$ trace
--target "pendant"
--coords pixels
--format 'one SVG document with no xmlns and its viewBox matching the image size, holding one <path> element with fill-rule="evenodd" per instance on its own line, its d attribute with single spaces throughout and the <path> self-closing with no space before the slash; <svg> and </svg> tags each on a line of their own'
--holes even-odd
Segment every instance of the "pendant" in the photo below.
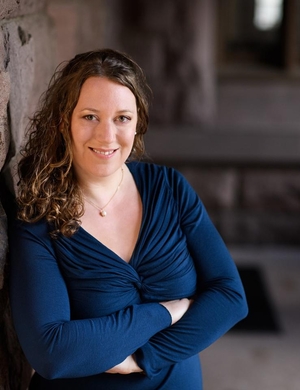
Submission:
<svg viewBox="0 0 300 390">
<path fill-rule="evenodd" d="M 108 213 L 104 210 L 100 210 L 99 214 L 100 214 L 101 217 L 105 217 L 107 214 Z"/>
</svg>

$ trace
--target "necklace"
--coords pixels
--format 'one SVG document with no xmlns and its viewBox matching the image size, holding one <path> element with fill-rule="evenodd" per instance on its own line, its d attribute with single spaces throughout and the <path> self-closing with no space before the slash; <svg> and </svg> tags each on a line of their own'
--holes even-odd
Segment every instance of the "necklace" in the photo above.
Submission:
<svg viewBox="0 0 300 390">
<path fill-rule="evenodd" d="M 109 204 L 115 196 L 117 193 L 122 183 L 124 174 L 123 169 L 122 167 L 121 170 L 122 176 L 120 181 L 115 191 L 107 203 L 102 207 L 100 207 L 91 201 L 92 200 L 87 199 L 85 195 L 83 195 L 85 200 L 91 205 L 99 211 L 99 215 L 102 217 L 104 217 L 108 214 L 107 213 L 105 209 Z"/>
</svg>

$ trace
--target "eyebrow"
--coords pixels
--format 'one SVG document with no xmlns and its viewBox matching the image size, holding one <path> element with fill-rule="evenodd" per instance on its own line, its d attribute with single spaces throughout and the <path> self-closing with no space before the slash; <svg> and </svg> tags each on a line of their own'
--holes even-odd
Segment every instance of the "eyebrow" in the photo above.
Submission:
<svg viewBox="0 0 300 390">
<path fill-rule="evenodd" d="M 89 111 L 97 113 L 101 112 L 100 111 L 94 108 L 87 107 L 79 111 L 81 112 L 85 111 Z M 135 112 L 129 109 L 123 109 L 116 112 L 119 114 L 128 112 L 126 113 L 133 113 Z"/>
<path fill-rule="evenodd" d="M 87 107 L 85 108 L 79 111 L 83 112 L 81 111 L 86 111 L 99 112 L 97 109 Z"/>
</svg>

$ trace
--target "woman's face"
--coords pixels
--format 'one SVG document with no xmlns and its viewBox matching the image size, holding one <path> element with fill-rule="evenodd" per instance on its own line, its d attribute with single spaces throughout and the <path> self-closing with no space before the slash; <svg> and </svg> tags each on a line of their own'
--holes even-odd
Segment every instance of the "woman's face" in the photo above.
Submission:
<svg viewBox="0 0 300 390">
<path fill-rule="evenodd" d="M 137 122 L 137 109 L 136 100 L 134 95 L 129 88 L 105 78 L 99 77 L 90 77 L 84 83 L 81 90 L 77 104 L 72 114 L 71 121 L 71 131 L 73 154 L 73 165 L 79 180 L 89 180 L 96 181 L 100 178 L 109 176 L 115 173 L 127 159 L 131 152 L 134 140 Z"/>
</svg>

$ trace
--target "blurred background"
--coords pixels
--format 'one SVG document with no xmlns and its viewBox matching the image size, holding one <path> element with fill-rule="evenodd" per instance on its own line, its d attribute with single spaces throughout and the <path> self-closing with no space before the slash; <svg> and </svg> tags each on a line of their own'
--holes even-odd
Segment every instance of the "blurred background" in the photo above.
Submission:
<svg viewBox="0 0 300 390">
<path fill-rule="evenodd" d="M 149 157 L 156 162 L 166 163 L 179 168 L 196 188 L 227 243 L 238 244 L 269 244 L 295 246 L 300 245 L 300 108 L 300 13 L 299 0 L 218 0 L 151 0 L 106 1 L 92 0 L 62 1 L 48 0 L 48 12 L 54 26 L 55 43 L 53 53 L 55 65 L 70 58 L 76 53 L 100 47 L 112 47 L 129 53 L 144 69 L 154 95 L 150 115 L 150 126 L 146 141 Z"/>
<path fill-rule="evenodd" d="M 199 194 L 240 269 L 255 270 L 259 278 L 244 281 L 249 287 L 249 301 L 254 293 L 252 313 L 262 318 L 269 309 L 274 325 L 246 324 L 244 328 L 233 330 L 201 354 L 203 366 L 205 390 L 299 390 L 300 376 L 300 168 L 300 0 L 23 0 L 2 0 L 0 39 L 0 158 L 0 167 L 13 188 L 14 163 L 23 138 L 28 117 L 36 107 L 40 95 L 45 89 L 56 66 L 78 53 L 102 47 L 109 47 L 126 52 L 134 58 L 144 70 L 154 95 L 150 112 L 150 125 L 146 140 L 148 159 L 158 163 L 174 166 L 184 174 Z M 257 305 L 263 298 L 263 293 L 268 306 L 261 309 Z M 1 237 L 5 245 L 5 231 Z"/>
</svg>

